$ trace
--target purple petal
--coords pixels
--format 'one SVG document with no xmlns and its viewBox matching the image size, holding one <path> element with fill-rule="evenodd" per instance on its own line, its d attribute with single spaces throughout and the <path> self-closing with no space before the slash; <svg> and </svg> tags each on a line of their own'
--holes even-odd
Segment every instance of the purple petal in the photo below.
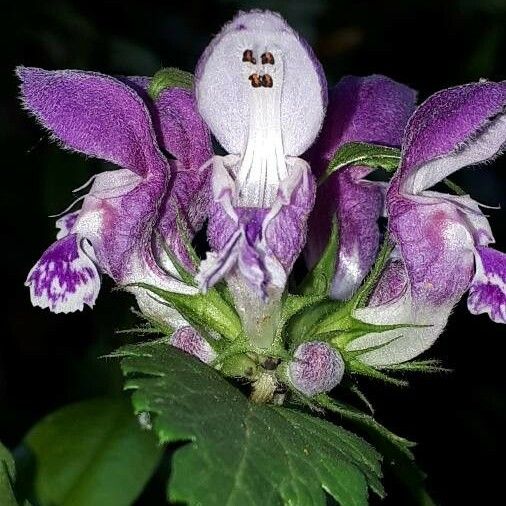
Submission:
<svg viewBox="0 0 506 506">
<path fill-rule="evenodd" d="M 313 207 L 315 199 L 315 182 L 308 166 L 300 160 L 297 162 L 297 169 L 291 177 L 282 184 L 279 190 L 277 201 L 265 219 L 263 229 L 267 251 L 272 254 L 283 267 L 287 275 L 291 270 L 306 241 L 308 217 Z"/>
<path fill-rule="evenodd" d="M 487 247 L 478 247 L 476 258 L 476 273 L 469 290 L 468 305 L 469 311 L 474 314 L 488 313 L 491 319 L 497 323 L 506 323 L 506 254 Z"/>
<path fill-rule="evenodd" d="M 171 336 L 170 341 L 171 345 L 184 351 L 196 357 L 203 362 L 207 364 L 211 363 L 217 356 L 214 350 L 209 344 L 196 330 L 188 326 L 186 326 L 179 329 Z"/>
<path fill-rule="evenodd" d="M 488 160 L 496 155 L 503 147 L 506 140 L 506 121 L 503 111 L 506 104 L 506 81 L 498 83 L 490 82 L 479 82 L 447 89 L 433 95 L 419 107 L 409 122 L 403 143 L 403 159 L 400 172 L 401 184 L 401 191 L 408 193 L 418 193 L 432 186 L 460 168 Z"/>
<path fill-rule="evenodd" d="M 56 242 L 47 249 L 27 277 L 26 286 L 29 286 L 32 304 L 42 308 L 47 308 L 56 313 L 66 313 L 84 309 L 84 304 L 93 307 L 100 288 L 100 278 L 95 264 L 85 252 L 82 239 L 75 234 L 70 234 Z"/>
<path fill-rule="evenodd" d="M 377 222 L 383 208 L 383 189 L 381 185 L 366 182 L 362 179 L 370 173 L 371 169 L 363 167 L 350 167 L 333 175 L 318 189 L 315 208 L 310 218 L 306 257 L 309 267 L 313 266 L 319 259 L 329 239 L 333 216 L 337 215 L 339 225 L 340 251 L 331 293 L 334 298 L 347 299 L 356 290 L 371 267 L 378 249 L 379 233 Z M 411 89 L 384 76 L 374 75 L 366 77 L 346 76 L 331 90 L 327 114 L 320 136 L 307 155 L 313 172 L 318 176 L 322 174 L 338 148 L 345 143 L 359 141 L 394 146 L 400 145 L 403 130 L 415 106 L 416 93 Z"/>
<path fill-rule="evenodd" d="M 107 160 L 142 175 L 150 173 L 161 173 L 167 171 L 166 162 L 158 147 L 148 111 L 142 99 L 134 90 L 117 79 L 96 73 L 70 70 L 60 71 L 46 71 L 41 69 L 20 67 L 17 72 L 21 80 L 21 92 L 24 105 L 58 139 L 67 147 L 85 154 Z"/>
<path fill-rule="evenodd" d="M 381 306 L 393 301 L 401 297 L 408 287 L 408 280 L 405 267 L 402 261 L 398 260 L 392 260 L 383 273 L 369 301 L 368 306 L 373 307 Z"/>
<path fill-rule="evenodd" d="M 268 141 L 280 145 L 285 155 L 298 156 L 310 146 L 320 129 L 326 105 L 326 82 L 319 63 L 310 49 L 279 15 L 268 11 L 252 11 L 245 13 L 240 13 L 215 37 L 202 56 L 196 70 L 196 92 L 200 112 L 211 130 L 228 153 L 240 154 L 245 152 L 248 141 L 258 140 L 260 149 L 264 143 L 256 134 L 271 130 Z M 269 84 L 258 84 L 265 74 Z M 263 125 L 259 124 L 260 116 L 265 113 Z"/>
<path fill-rule="evenodd" d="M 465 214 L 454 204 L 429 197 L 404 198 L 399 196 L 396 200 L 389 202 L 390 231 L 397 245 L 400 257 L 404 263 L 409 280 L 411 292 L 416 303 L 428 304 L 436 308 L 440 305 L 455 304 L 462 296 L 469 286 L 474 270 L 474 238 Z"/>
<path fill-rule="evenodd" d="M 307 157 L 313 171 L 317 177 L 321 175 L 339 147 L 345 143 L 352 142 L 362 142 L 399 147 L 405 126 L 415 107 L 416 92 L 410 88 L 381 75 L 373 75 L 364 77 L 346 76 L 335 86 L 330 91 L 328 108 L 322 130 L 316 142 L 307 153 Z"/>
</svg>

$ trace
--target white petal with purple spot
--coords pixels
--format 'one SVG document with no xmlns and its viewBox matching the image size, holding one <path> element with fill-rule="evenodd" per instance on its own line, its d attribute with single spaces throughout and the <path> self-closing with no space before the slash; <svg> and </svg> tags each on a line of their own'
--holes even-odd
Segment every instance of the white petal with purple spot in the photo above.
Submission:
<svg viewBox="0 0 506 506">
<path fill-rule="evenodd" d="M 468 306 L 469 311 L 474 314 L 478 314 L 487 313 L 494 322 L 499 323 L 506 323 L 506 254 L 487 247 L 478 247 L 476 255 L 476 273 L 469 289 Z"/>
<path fill-rule="evenodd" d="M 47 308 L 56 313 L 67 313 L 83 309 L 85 304 L 93 308 L 100 288 L 100 276 L 94 263 L 85 252 L 81 243 L 84 239 L 75 234 L 70 234 L 52 244 L 44 253 L 40 259 L 30 272 L 25 284 L 30 288 L 31 301 L 33 305 L 43 308 Z"/>
</svg>

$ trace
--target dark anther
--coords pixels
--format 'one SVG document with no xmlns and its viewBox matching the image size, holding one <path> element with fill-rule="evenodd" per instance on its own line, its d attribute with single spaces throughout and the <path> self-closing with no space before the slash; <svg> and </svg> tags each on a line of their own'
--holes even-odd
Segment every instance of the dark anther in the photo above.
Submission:
<svg viewBox="0 0 506 506">
<path fill-rule="evenodd" d="M 249 62 L 253 64 L 256 64 L 256 60 L 253 55 L 253 51 L 249 49 L 248 49 L 243 52 L 243 56 L 242 61 L 245 62 Z"/>
<path fill-rule="evenodd" d="M 249 80 L 251 81 L 251 85 L 255 88 L 261 87 L 262 85 L 262 80 L 260 76 L 258 74 L 254 73 L 249 76 Z"/>
<path fill-rule="evenodd" d="M 268 64 L 273 64 L 275 63 L 274 58 L 271 52 L 266 52 L 261 55 L 261 62 L 263 65 Z"/>
<path fill-rule="evenodd" d="M 269 370 L 275 370 L 281 361 L 277 358 L 273 357 L 269 357 L 264 361 L 262 365 L 264 369 Z"/>
<path fill-rule="evenodd" d="M 268 74 L 264 74 L 266 75 L 261 76 L 261 84 L 263 87 L 270 88 L 273 86 L 273 81 L 272 77 Z"/>
</svg>

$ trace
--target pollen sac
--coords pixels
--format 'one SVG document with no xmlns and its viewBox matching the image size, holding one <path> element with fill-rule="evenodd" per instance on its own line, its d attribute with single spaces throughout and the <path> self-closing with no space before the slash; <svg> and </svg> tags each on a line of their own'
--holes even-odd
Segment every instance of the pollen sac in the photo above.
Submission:
<svg viewBox="0 0 506 506">
<path fill-rule="evenodd" d="M 294 360 L 288 365 L 288 375 L 294 387 L 307 396 L 311 396 L 331 390 L 340 383 L 344 375 L 345 365 L 343 360 L 339 352 L 325 342 L 314 341 L 301 344 L 296 350 L 294 356 Z"/>
<path fill-rule="evenodd" d="M 274 58 L 271 52 L 266 52 L 261 55 L 261 63 L 264 65 L 268 64 L 272 65 L 275 63 Z"/>
<path fill-rule="evenodd" d="M 256 60 L 253 55 L 253 51 L 250 49 L 248 49 L 243 52 L 242 62 L 248 62 L 254 64 L 256 64 Z"/>
<path fill-rule="evenodd" d="M 265 74 L 261 76 L 261 85 L 264 87 L 268 88 L 272 88 L 273 86 L 273 81 L 272 77 L 268 74 Z"/>
<path fill-rule="evenodd" d="M 263 76 L 259 76 L 259 75 L 255 73 L 256 74 L 252 74 L 248 77 L 251 82 L 252 87 L 257 88 L 263 86 L 263 79 L 262 81 Z"/>
<path fill-rule="evenodd" d="M 264 142 L 264 138 L 279 138 L 282 152 L 277 145 L 276 151 L 279 161 L 285 156 L 297 157 L 305 152 L 317 136 L 323 120 L 327 99 L 327 86 L 321 66 L 311 49 L 280 15 L 267 11 L 240 12 L 212 41 L 200 59 L 195 72 L 195 89 L 199 111 L 217 139 L 226 151 L 231 154 L 244 155 L 252 134 L 259 140 L 259 148 Z"/>
</svg>

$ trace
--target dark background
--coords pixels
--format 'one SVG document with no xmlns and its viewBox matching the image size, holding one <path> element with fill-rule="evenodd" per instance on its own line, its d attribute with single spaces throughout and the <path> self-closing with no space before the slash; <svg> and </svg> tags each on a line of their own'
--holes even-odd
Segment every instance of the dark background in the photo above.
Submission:
<svg viewBox="0 0 506 506">
<path fill-rule="evenodd" d="M 176 66 L 191 71 L 208 41 L 238 8 L 267 7 L 279 11 L 311 41 L 326 70 L 330 85 L 345 74 L 384 73 L 419 90 L 421 100 L 441 88 L 486 77 L 492 80 L 506 79 L 506 0 L 330 1 L 242 1 L 224 0 L 161 2 L 124 0 L 120 2 L 15 0 L 2 8 L 4 42 L 1 52 L 7 61 L 0 83 L 1 95 L 0 123 L 2 150 L 2 305 L 6 312 L 1 320 L 0 357 L 0 439 L 10 447 L 17 445 L 28 428 L 40 417 L 61 405 L 120 388 L 116 367 L 96 358 L 121 343 L 114 330 L 129 325 L 131 299 L 123 294 L 111 293 L 112 284 L 105 282 L 95 310 L 71 315 L 56 315 L 30 306 L 28 291 L 23 285 L 27 272 L 55 237 L 54 220 L 45 217 L 62 210 L 72 201 L 71 191 L 101 167 L 98 162 L 59 150 L 19 107 L 13 69 L 18 63 L 51 69 L 78 68 L 114 74 L 152 74 L 163 66 Z M 413 377 L 411 389 L 402 390 L 380 385 L 365 385 L 377 409 L 378 418 L 393 430 L 419 442 L 416 454 L 420 465 L 429 475 L 427 486 L 438 504 L 500 504 L 506 473 L 504 458 L 506 410 L 504 357 L 506 350 L 504 328 L 485 317 L 468 315 L 464 301 L 455 311 L 443 336 L 428 354 L 441 359 L 455 371 L 450 375 Z M 496 205 L 506 200 L 500 174 L 506 167 L 506 157 L 483 169 L 464 170 L 453 178 L 482 203 Z M 506 249 L 504 211 L 491 210 L 491 219 L 499 249 Z M 398 494 L 395 482 L 386 483 L 392 495 L 384 504 L 410 504 Z"/>
</svg>

